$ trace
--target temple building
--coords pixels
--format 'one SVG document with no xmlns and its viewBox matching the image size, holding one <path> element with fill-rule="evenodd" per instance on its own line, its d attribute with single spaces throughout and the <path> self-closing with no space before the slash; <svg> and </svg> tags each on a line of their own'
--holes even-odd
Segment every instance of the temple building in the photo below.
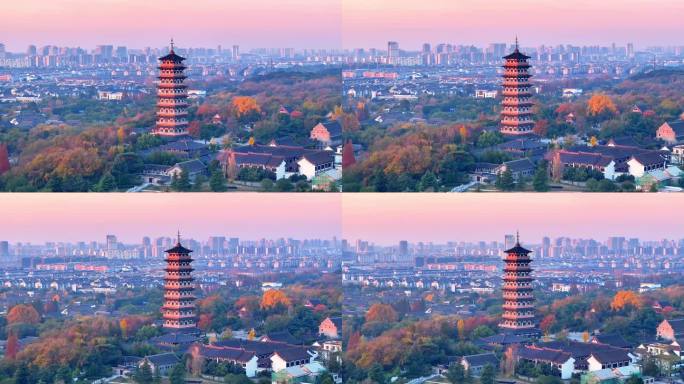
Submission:
<svg viewBox="0 0 684 384">
<path fill-rule="evenodd" d="M 532 260 L 528 255 L 532 252 L 524 248 L 520 245 L 519 236 L 516 236 L 516 243 L 512 248 L 505 251 L 502 289 L 503 293 L 503 310 L 502 319 L 499 325 L 500 330 L 513 333 L 518 335 L 531 336 L 539 334 L 537 327 L 532 283 L 534 279 L 531 275 L 532 271 L 530 264 Z"/>
<path fill-rule="evenodd" d="M 500 133 L 508 135 L 523 135 L 532 133 L 534 126 L 531 97 L 531 89 L 528 58 L 530 58 L 519 51 L 517 39 L 514 53 L 504 57 L 505 61 L 503 79 L 503 96 L 501 118 Z"/>
<path fill-rule="evenodd" d="M 192 251 L 182 246 L 179 234 L 177 244 L 172 248 L 165 251 L 167 255 L 165 259 L 167 265 L 165 269 L 164 286 L 164 302 L 161 309 L 163 314 L 164 326 L 165 330 L 175 332 L 189 332 L 193 333 L 197 331 L 196 322 L 196 315 L 194 289 L 194 280 L 192 276 L 193 268 L 190 266 L 193 260 L 190 255 Z"/>
<path fill-rule="evenodd" d="M 185 76 L 184 71 L 186 68 L 182 62 L 186 59 L 174 53 L 173 41 L 172 40 L 170 53 L 160 58 L 159 73 L 159 80 L 157 94 L 158 98 L 157 105 L 157 116 L 155 128 L 153 130 L 153 134 L 162 136 L 175 137 L 188 135 L 187 88 L 184 84 Z"/>
</svg>

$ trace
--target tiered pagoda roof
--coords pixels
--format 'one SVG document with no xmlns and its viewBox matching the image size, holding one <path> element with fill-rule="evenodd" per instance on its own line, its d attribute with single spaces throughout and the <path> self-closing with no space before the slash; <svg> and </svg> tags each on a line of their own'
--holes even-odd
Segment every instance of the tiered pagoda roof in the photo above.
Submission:
<svg viewBox="0 0 684 384">
<path fill-rule="evenodd" d="M 529 255 L 531 251 L 521 246 L 517 236 L 516 244 L 511 248 L 505 251 L 504 261 L 502 295 L 504 300 L 502 307 L 503 310 L 502 319 L 499 326 L 502 330 L 516 333 L 527 334 L 537 333 L 536 328 L 533 286 L 532 268 L 530 267 L 531 259 Z"/>
</svg>

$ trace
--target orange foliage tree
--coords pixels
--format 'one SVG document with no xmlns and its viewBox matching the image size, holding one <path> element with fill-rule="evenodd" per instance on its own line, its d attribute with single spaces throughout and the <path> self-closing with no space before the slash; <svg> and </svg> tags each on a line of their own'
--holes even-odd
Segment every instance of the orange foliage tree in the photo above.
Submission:
<svg viewBox="0 0 684 384">
<path fill-rule="evenodd" d="M 548 334 L 550 330 L 553 326 L 555 324 L 556 320 L 555 316 L 552 314 L 548 314 L 550 315 L 546 315 L 541 321 L 540 324 L 540 328 L 544 334 Z"/>
<path fill-rule="evenodd" d="M 635 292 L 627 290 L 617 292 L 613 299 L 611 303 L 611 310 L 618 311 L 627 308 L 627 307 L 640 308 L 641 304 L 641 299 Z"/>
<path fill-rule="evenodd" d="M 18 339 L 15 333 L 12 332 L 8 337 L 5 350 L 5 358 L 8 359 L 13 360 L 16 358 L 17 354 L 19 351 L 19 346 Z"/>
<path fill-rule="evenodd" d="M 587 103 L 587 114 L 590 116 L 598 116 L 604 114 L 617 114 L 617 107 L 609 96 L 601 93 L 596 93 L 590 98 Z"/>
<path fill-rule="evenodd" d="M 371 322 L 376 321 L 390 323 L 396 322 L 398 319 L 398 314 L 390 305 L 377 303 L 371 306 L 367 312 L 365 316 L 366 322 Z"/>
<path fill-rule="evenodd" d="M 283 291 L 274 289 L 270 289 L 264 293 L 261 300 L 260 305 L 262 309 L 272 309 L 279 306 L 290 307 L 292 302 L 290 300 Z"/>
<path fill-rule="evenodd" d="M 7 316 L 7 322 L 10 324 L 24 323 L 29 324 L 38 324 L 40 320 L 40 315 L 33 306 L 25 304 L 18 304 L 10 309 Z"/>
<path fill-rule="evenodd" d="M 231 106 L 236 119 L 244 122 L 248 120 L 253 120 L 261 113 L 261 109 L 257 102 L 255 98 L 247 96 L 235 96 L 232 101 Z"/>
</svg>

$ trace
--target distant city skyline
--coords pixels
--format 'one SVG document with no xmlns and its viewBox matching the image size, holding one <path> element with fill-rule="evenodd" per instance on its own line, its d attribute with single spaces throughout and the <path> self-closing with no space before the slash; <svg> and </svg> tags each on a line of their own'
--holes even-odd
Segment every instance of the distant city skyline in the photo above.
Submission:
<svg viewBox="0 0 684 384">
<path fill-rule="evenodd" d="M 0 221 L 0 241 L 42 243 L 51 242 L 105 241 L 106 235 L 111 234 L 116 235 L 118 240 L 125 243 L 137 243 L 145 236 L 154 237 L 174 237 L 179 229 L 182 237 L 203 240 L 211 236 L 226 236 L 257 240 L 262 238 L 331 239 L 341 233 L 341 195 L 333 194 L 241 194 L 201 194 L 171 194 L 16 194 L 0 201 L 0 207 L 4 220 Z"/>
<path fill-rule="evenodd" d="M 677 212 L 684 208 L 684 203 L 674 194 L 621 194 L 619 200 L 612 194 L 550 194 L 541 199 L 529 199 L 529 194 L 357 194 L 351 195 L 329 194 L 271 194 L 265 199 L 263 194 L 236 193 L 203 195 L 202 199 L 197 199 L 195 194 L 18 194 L 0 201 L 0 211 L 6 219 L 0 222 L 0 241 L 40 243 L 51 242 L 105 241 L 106 234 L 114 234 L 120 242 L 136 244 L 144 237 L 174 237 L 179 229 L 183 237 L 203 241 L 212 236 L 237 237 L 248 240 L 288 238 L 300 239 L 347 239 L 351 245 L 358 239 L 381 245 L 397 245 L 399 241 L 444 243 L 451 242 L 503 241 L 505 236 L 519 230 L 522 243 L 537 243 L 545 236 L 593 239 L 601 241 L 613 236 L 635 237 L 643 241 L 676 240 L 684 238 L 684 232 L 678 224 Z"/>
<path fill-rule="evenodd" d="M 676 213 L 684 209 L 684 202 L 675 194 L 621 194 L 619 199 L 612 194 L 549 194 L 539 198 L 530 198 L 529 193 L 491 194 L 371 194 L 345 195 L 342 200 L 343 231 L 341 236 L 352 244 L 358 239 L 381 245 L 398 245 L 399 241 L 445 243 L 451 241 L 475 242 L 480 241 L 504 241 L 504 236 L 519 231 L 522 244 L 538 243 L 544 236 L 593 239 L 601 241 L 613 236 L 635 237 L 643 241 L 655 241 L 663 239 L 678 240 L 684 238 L 684 231 L 679 224 Z"/>
<path fill-rule="evenodd" d="M 9 51 L 23 52 L 29 44 L 66 46 L 90 48 L 100 44 L 119 44 L 134 48 L 159 47 L 174 37 L 179 46 L 215 47 L 220 44 L 226 49 L 237 43 L 245 49 L 266 47 L 319 48 L 339 48 L 341 44 L 341 0 L 254 0 L 247 2 L 236 0 L 196 0 L 191 2 L 176 0 L 54 0 L 47 2 L 43 0 L 25 0 L 4 6 L 0 36 Z"/>
<path fill-rule="evenodd" d="M 608 45 L 615 43 L 623 46 L 631 42 L 638 48 L 653 45 L 684 45 L 681 37 L 684 30 L 681 19 L 684 14 L 684 3 L 679 0 L 609 0 L 603 1 L 579 0 L 571 2 L 563 2 L 544 0 L 489 1 L 471 0 L 429 0 L 425 1 L 405 0 L 343 0 L 342 32 L 344 48 L 384 48 L 389 40 L 399 42 L 402 49 L 416 50 L 424 43 L 476 44 L 480 46 L 495 42 L 512 44 L 517 34 L 523 46 L 535 46 L 543 44 Z"/>
<path fill-rule="evenodd" d="M 37 0 L 24 0 L 5 7 L 0 33 L 9 52 L 23 52 L 29 44 L 92 48 L 101 44 L 124 45 L 133 48 L 160 47 L 173 36 L 181 47 L 214 48 L 221 44 L 226 50 L 235 43 L 245 50 L 256 48 L 323 48 L 327 49 L 384 48 L 389 40 L 400 42 L 401 49 L 418 50 L 423 43 L 473 44 L 481 47 L 491 43 L 512 43 L 517 34 L 523 46 L 568 44 L 581 45 L 625 45 L 632 42 L 636 47 L 683 45 L 681 18 L 684 13 L 684 3 L 678 0 L 609 0 L 601 2 L 586 0 L 564 3 L 546 0 L 489 1 L 465 0 L 372 0 L 257 0 L 246 2 L 235 0 L 196 0 L 191 4 L 178 0 L 150 0 L 143 2 L 132 0 L 55 0 L 48 2 Z"/>
</svg>

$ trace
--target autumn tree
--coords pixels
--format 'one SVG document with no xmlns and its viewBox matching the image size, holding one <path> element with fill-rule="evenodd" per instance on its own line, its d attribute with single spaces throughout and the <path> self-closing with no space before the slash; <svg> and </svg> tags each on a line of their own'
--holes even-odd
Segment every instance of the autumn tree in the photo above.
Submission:
<svg viewBox="0 0 684 384">
<path fill-rule="evenodd" d="M 635 292 L 627 290 L 623 290 L 616 293 L 611 303 L 611 309 L 615 311 L 619 311 L 624 309 L 628 307 L 636 308 L 640 308 L 641 304 L 641 300 L 639 296 Z"/>
<path fill-rule="evenodd" d="M 201 132 L 200 122 L 196 120 L 194 120 L 189 122 L 188 127 L 188 134 L 194 138 L 200 138 Z"/>
<path fill-rule="evenodd" d="M 545 335 L 550 333 L 550 332 L 552 328 L 555 324 L 556 322 L 556 318 L 554 314 L 548 314 L 541 320 L 540 324 L 540 328 Z"/>
<path fill-rule="evenodd" d="M 343 132 L 357 132 L 360 128 L 360 123 L 356 115 L 352 113 L 344 113 L 339 120 L 343 129 Z"/>
<path fill-rule="evenodd" d="M 292 305 L 290 300 L 283 291 L 275 289 L 270 289 L 263 294 L 260 305 L 261 309 L 273 309 L 280 306 L 285 307 L 289 307 Z"/>
<path fill-rule="evenodd" d="M 4 144 L 0 144 L 0 175 L 9 171 L 10 170 L 10 166 L 8 152 L 7 145 L 3 143 Z"/>
<path fill-rule="evenodd" d="M 460 340 L 464 340 L 466 336 L 465 333 L 465 323 L 463 319 L 459 319 L 457 322 L 457 329 L 458 337 Z"/>
<path fill-rule="evenodd" d="M 9 313 L 7 315 L 7 321 L 9 325 L 14 324 L 21 323 L 30 324 L 34 325 L 39 323 L 40 319 L 40 315 L 33 306 L 25 304 L 18 304 L 10 309 Z"/>
<path fill-rule="evenodd" d="M 463 143 L 467 143 L 468 139 L 470 135 L 468 130 L 466 126 L 465 125 L 461 125 L 459 128 L 459 132 L 460 142 Z"/>
<path fill-rule="evenodd" d="M 549 124 L 548 120 L 541 119 L 541 120 L 536 121 L 533 130 L 534 133 L 539 136 L 544 137 L 546 136 L 548 132 Z"/>
<path fill-rule="evenodd" d="M 376 303 L 371 306 L 367 312 L 365 316 L 366 322 L 373 322 L 375 321 L 387 323 L 392 323 L 398 321 L 398 315 L 392 306 L 386 304 Z"/>
<path fill-rule="evenodd" d="M 119 322 L 119 324 L 121 331 L 122 338 L 125 340 L 128 336 L 128 322 L 126 318 L 122 318 Z"/>
<path fill-rule="evenodd" d="M 13 332 L 8 335 L 6 346 L 5 349 L 5 358 L 7 359 L 14 360 L 16 357 L 19 350 L 19 345 L 17 335 Z"/>
<path fill-rule="evenodd" d="M 608 95 L 600 93 L 596 93 L 588 100 L 587 105 L 587 115 L 591 117 L 598 118 L 606 118 L 612 115 L 617 114 L 617 108 L 612 99 Z"/>
<path fill-rule="evenodd" d="M 233 113 L 235 117 L 239 122 L 244 123 L 250 123 L 256 121 L 259 117 L 261 113 L 261 109 L 256 99 L 252 97 L 246 96 L 237 96 L 233 98 L 231 105 Z"/>
</svg>

